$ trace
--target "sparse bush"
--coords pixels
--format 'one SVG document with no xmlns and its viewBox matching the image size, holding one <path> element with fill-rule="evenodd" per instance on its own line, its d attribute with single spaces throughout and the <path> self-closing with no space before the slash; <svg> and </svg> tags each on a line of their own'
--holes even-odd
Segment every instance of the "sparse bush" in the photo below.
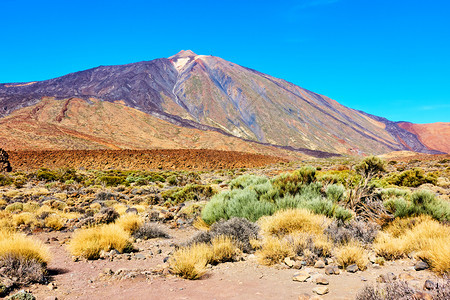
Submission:
<svg viewBox="0 0 450 300">
<path fill-rule="evenodd" d="M 366 178 L 372 178 L 380 173 L 385 171 L 385 164 L 383 160 L 378 157 L 374 156 L 369 156 L 362 161 L 354 167 L 355 171 L 363 177 Z"/>
<path fill-rule="evenodd" d="M 107 186 L 117 186 L 126 183 L 126 179 L 124 177 L 120 176 L 108 175 L 103 175 L 105 176 L 101 176 L 98 178 L 99 182 L 104 184 Z"/>
<path fill-rule="evenodd" d="M 234 239 L 228 236 L 218 235 L 211 240 L 212 253 L 210 261 L 214 263 L 219 263 L 224 262 L 233 261 L 236 255 L 237 248 L 234 243 Z"/>
<path fill-rule="evenodd" d="M 195 244 L 188 247 L 184 247 L 176 250 L 172 256 L 169 260 L 170 269 L 172 273 L 187 279 L 193 280 L 198 279 L 203 276 L 206 272 L 206 264 L 210 261 L 211 253 L 212 252 L 210 246 L 203 244 Z"/>
<path fill-rule="evenodd" d="M 5 211 L 10 212 L 15 212 L 22 211 L 23 209 L 23 203 L 19 202 L 15 202 L 6 206 Z"/>
<path fill-rule="evenodd" d="M 432 216 L 435 219 L 441 221 L 450 221 L 450 204 L 437 198 L 432 192 L 425 190 L 418 190 L 411 194 L 409 202 L 403 198 L 396 198 L 386 201 L 384 205 L 390 212 L 394 214 L 394 217 L 406 217 L 417 216 L 423 214 Z"/>
<path fill-rule="evenodd" d="M 141 226 L 143 223 L 143 219 L 139 216 L 134 214 L 130 214 L 128 213 L 123 215 L 114 222 L 124 230 L 129 233 L 132 234 L 138 230 Z"/>
<path fill-rule="evenodd" d="M 367 285 L 357 294 L 356 299 L 359 300 L 379 300 L 402 299 L 417 299 L 413 296 L 416 292 L 413 288 L 409 287 L 407 282 L 401 281 L 392 281 L 383 286 L 379 286 Z"/>
<path fill-rule="evenodd" d="M 120 216 L 119 214 L 114 208 L 110 207 L 105 207 L 107 208 L 102 208 L 99 213 L 94 216 L 95 222 L 95 223 L 100 224 L 108 224 L 114 222 Z"/>
<path fill-rule="evenodd" d="M 382 232 L 379 233 L 374 243 L 374 250 L 381 256 L 387 259 L 395 259 L 403 257 L 413 252 L 423 259 L 427 261 L 432 269 L 436 272 L 442 274 L 450 273 L 450 262 L 448 259 L 448 253 L 450 253 L 450 228 L 428 217 L 423 216 L 419 218 L 413 218 L 395 221 Z"/>
<path fill-rule="evenodd" d="M 256 255 L 261 263 L 265 265 L 270 265 L 275 264 L 281 262 L 284 258 L 289 257 L 293 257 L 294 253 L 292 246 L 289 241 L 283 238 L 268 236 L 263 241 L 261 249 L 256 251 Z"/>
<path fill-rule="evenodd" d="M 198 201 L 205 200 L 216 194 L 216 191 L 209 185 L 190 184 L 180 188 L 175 188 L 161 193 L 162 199 L 171 205 L 175 205 L 181 203 L 189 201 Z"/>
<path fill-rule="evenodd" d="M 74 234 L 69 244 L 69 250 L 72 254 L 72 255 L 85 257 L 87 259 L 99 259 L 100 250 L 109 251 L 114 249 L 121 253 L 126 252 L 130 252 L 132 249 L 132 245 L 130 241 L 130 234 L 119 226 L 115 224 L 110 224 L 84 229 L 78 229 Z"/>
<path fill-rule="evenodd" d="M 22 234 L 0 231 L 0 267 L 2 270 L 2 275 L 14 280 L 16 284 L 20 285 L 35 282 L 43 282 L 46 270 L 45 268 L 50 258 L 49 250 L 43 243 L 38 240 L 28 237 Z"/>
<path fill-rule="evenodd" d="M 12 184 L 13 182 L 13 181 L 10 176 L 2 174 L 0 174 L 0 186 L 7 186 Z"/>
<path fill-rule="evenodd" d="M 368 263 L 368 256 L 365 249 L 359 244 L 355 242 L 351 242 L 347 244 L 338 248 L 335 254 L 338 264 L 344 268 L 352 264 L 356 264 L 360 270 L 365 270 Z"/>
<path fill-rule="evenodd" d="M 198 243 L 211 243 L 213 239 L 219 236 L 226 236 L 233 239 L 234 244 L 238 247 L 244 252 L 250 253 L 253 248 L 250 243 L 250 239 L 256 239 L 258 236 L 259 226 L 251 222 L 244 218 L 234 217 L 228 220 L 222 220 L 216 223 L 211 226 L 209 231 L 204 231 L 200 232 L 193 237 L 187 244 L 192 245 Z"/>
<path fill-rule="evenodd" d="M 263 232 L 280 236 L 300 231 L 317 234 L 321 234 L 326 226 L 327 220 L 325 217 L 314 214 L 304 209 L 288 209 L 290 210 L 279 211 L 272 216 L 263 217 L 259 221 L 259 223 Z"/>
<path fill-rule="evenodd" d="M 374 223 L 361 220 L 353 220 L 348 223 L 345 223 L 341 221 L 332 221 L 325 230 L 325 232 L 328 236 L 334 243 L 339 244 L 346 244 L 353 240 L 360 242 L 364 244 L 371 244 L 374 240 L 378 233 L 380 226 Z"/>
<path fill-rule="evenodd" d="M 54 230 L 59 230 L 63 228 L 65 223 L 63 219 L 59 215 L 55 214 L 51 214 L 45 218 L 45 222 L 44 223 L 45 227 L 50 228 Z"/>
<path fill-rule="evenodd" d="M 326 196 L 327 198 L 335 203 L 339 203 L 343 198 L 344 197 L 345 189 L 343 185 L 331 184 L 332 185 L 328 185 L 326 189 Z"/>
<path fill-rule="evenodd" d="M 258 225 L 247 220 L 243 218 L 233 217 L 233 218 L 215 223 L 211 226 L 210 232 L 214 237 L 219 236 L 227 236 L 232 238 L 239 248 L 240 248 L 245 252 L 249 252 L 253 249 L 250 244 L 250 239 L 258 238 L 258 233 L 259 229 Z"/>
<path fill-rule="evenodd" d="M 36 174 L 36 178 L 42 181 L 48 182 L 55 181 L 59 180 L 59 176 L 58 176 L 57 172 L 44 168 L 40 169 L 39 169 Z"/>
<path fill-rule="evenodd" d="M 158 225 L 150 223 L 145 223 L 139 227 L 132 235 L 136 238 L 144 239 L 144 240 L 156 238 L 168 238 L 170 237 L 168 233 Z"/>
<path fill-rule="evenodd" d="M 396 173 L 389 175 L 386 179 L 387 183 L 399 186 L 412 187 L 417 187 L 421 185 L 426 183 L 430 183 L 436 185 L 438 177 L 436 173 L 425 174 L 422 168 L 415 168 L 413 169 L 404 171 L 400 173 Z"/>
</svg>

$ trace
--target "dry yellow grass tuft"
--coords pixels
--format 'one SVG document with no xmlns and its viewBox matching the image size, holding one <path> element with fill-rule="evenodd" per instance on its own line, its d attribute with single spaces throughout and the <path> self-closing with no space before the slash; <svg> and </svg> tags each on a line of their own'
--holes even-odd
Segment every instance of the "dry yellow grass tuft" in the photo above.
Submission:
<svg viewBox="0 0 450 300">
<path fill-rule="evenodd" d="M 17 258 L 21 258 L 29 260 L 33 260 L 45 265 L 49 262 L 50 256 L 49 249 L 39 240 L 28 237 L 23 234 L 19 233 L 15 233 L 4 231 L 0 231 L 0 258 L 10 256 Z"/>
<path fill-rule="evenodd" d="M 355 242 L 351 242 L 346 245 L 339 247 L 336 251 L 335 255 L 338 264 L 344 268 L 352 264 L 356 264 L 360 270 L 365 270 L 368 263 L 368 256 L 366 250 L 359 244 Z"/>
<path fill-rule="evenodd" d="M 281 262 L 285 258 L 294 256 L 294 251 L 292 245 L 286 239 L 272 236 L 268 236 L 263 240 L 262 248 L 255 253 L 260 263 L 266 265 L 270 265 L 275 264 Z"/>
<path fill-rule="evenodd" d="M 64 221 L 62 217 L 56 214 L 50 214 L 50 215 L 46 217 L 44 222 L 45 226 L 54 230 L 59 230 L 64 227 L 65 222 Z"/>
<path fill-rule="evenodd" d="M 123 215 L 118 219 L 114 222 L 124 230 L 132 234 L 133 233 L 137 230 L 138 230 L 140 226 L 144 223 L 143 219 L 140 216 L 133 214 L 128 213 Z"/>
<path fill-rule="evenodd" d="M 194 228 L 198 229 L 199 230 L 205 231 L 209 231 L 210 227 L 210 225 L 208 225 L 200 216 L 196 218 L 193 223 Z"/>
<path fill-rule="evenodd" d="M 323 256 L 327 256 L 331 255 L 331 251 L 333 247 L 333 245 L 324 234 L 313 234 L 302 232 L 300 232 L 289 235 L 288 238 L 292 245 L 292 247 L 295 253 L 302 252 L 306 249 L 312 250 L 312 249 L 316 250 L 313 252 L 319 253 Z"/>
<path fill-rule="evenodd" d="M 130 234 L 117 224 L 109 224 L 95 227 L 77 230 L 74 234 L 68 248 L 72 255 L 78 256 L 82 256 L 88 259 L 98 259 L 101 250 L 108 251 L 114 249 L 122 253 L 131 249 L 132 245 L 130 241 Z"/>
<path fill-rule="evenodd" d="M 33 227 L 37 225 L 39 223 L 36 217 L 33 213 L 29 212 L 21 212 L 23 213 L 16 214 L 12 216 L 12 219 L 13 223 L 16 227 L 22 225 L 28 226 L 29 227 Z"/>
<path fill-rule="evenodd" d="M 450 259 L 448 253 L 450 253 L 450 227 L 442 224 L 428 217 L 421 217 L 419 218 L 410 218 L 391 225 L 378 235 L 374 243 L 374 248 L 377 253 L 387 259 L 396 259 L 408 255 L 409 253 L 416 252 L 416 256 L 427 261 L 435 272 L 442 274 L 450 273 Z M 404 224 L 410 224 L 410 227 L 406 226 L 401 226 Z"/>
<path fill-rule="evenodd" d="M 234 243 L 232 238 L 228 236 L 218 236 L 213 238 L 211 242 L 212 244 L 212 254 L 211 261 L 217 263 L 221 262 L 232 261 L 235 256 L 236 256 L 237 248 Z"/>
<path fill-rule="evenodd" d="M 304 209 L 289 209 L 285 210 L 279 211 L 273 215 L 260 218 L 259 223 L 263 232 L 267 234 L 273 234 L 281 236 L 295 232 L 306 232 L 316 234 L 323 234 L 324 227 L 326 228 L 328 221 L 326 217 L 314 214 Z"/>
<path fill-rule="evenodd" d="M 200 244 L 195 244 L 189 247 L 181 248 L 174 252 L 172 256 L 169 261 L 171 272 L 184 278 L 193 280 L 198 279 L 206 273 L 206 264 L 210 261 L 212 252 L 211 250 L 211 246 L 202 243 Z"/>
</svg>

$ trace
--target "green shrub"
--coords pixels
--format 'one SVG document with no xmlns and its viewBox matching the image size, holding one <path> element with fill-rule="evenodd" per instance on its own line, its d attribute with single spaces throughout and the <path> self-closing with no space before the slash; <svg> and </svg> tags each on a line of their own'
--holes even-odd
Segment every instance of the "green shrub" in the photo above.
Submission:
<svg viewBox="0 0 450 300">
<path fill-rule="evenodd" d="M 426 183 L 430 183 L 436 186 L 438 176 L 436 173 L 432 173 L 426 174 L 424 172 L 421 168 L 415 168 L 413 169 L 404 171 L 404 172 L 392 174 L 386 178 L 386 181 L 391 184 L 399 186 L 413 187 L 417 187 L 421 185 Z"/>
<path fill-rule="evenodd" d="M 15 202 L 15 203 L 10 204 L 6 206 L 5 210 L 9 212 L 15 212 L 22 211 L 23 209 L 23 203 L 19 202 Z"/>
<path fill-rule="evenodd" d="M 47 169 L 43 168 L 41 169 L 39 169 L 36 174 L 36 178 L 42 181 L 48 182 L 53 181 L 57 181 L 59 180 L 59 176 L 57 172 Z"/>
<path fill-rule="evenodd" d="M 162 199 L 168 204 L 174 205 L 188 201 L 198 201 L 206 199 L 217 193 L 211 186 L 207 185 L 191 184 L 185 185 L 187 186 L 172 189 L 161 193 Z"/>
<path fill-rule="evenodd" d="M 115 186 L 123 184 L 126 182 L 125 178 L 124 178 L 120 176 L 110 175 L 105 175 L 98 178 L 99 182 L 104 184 L 107 186 Z"/>
<path fill-rule="evenodd" d="M 355 171 L 360 175 L 365 178 L 371 178 L 375 176 L 380 173 L 385 171 L 384 161 L 378 157 L 374 156 L 369 156 L 362 161 L 354 167 Z"/>
<path fill-rule="evenodd" d="M 240 176 L 232 180 L 229 185 L 231 189 L 244 189 L 249 186 L 253 186 L 266 183 L 270 180 L 267 178 L 263 176 L 251 175 L 246 175 Z"/>
<path fill-rule="evenodd" d="M 4 186 L 11 185 L 13 182 L 13 180 L 7 175 L 0 174 L 0 186 Z"/>
<path fill-rule="evenodd" d="M 429 215 L 435 219 L 439 221 L 450 221 L 450 204 L 437 198 L 432 192 L 425 190 L 418 190 L 411 194 L 410 201 L 408 201 L 403 198 L 397 198 L 389 200 L 385 202 L 385 206 L 390 212 L 394 214 L 394 217 L 399 217 L 401 218 L 406 217 L 417 216 L 422 214 Z"/>
<path fill-rule="evenodd" d="M 266 177 L 250 175 L 243 175 L 233 180 L 230 184 L 233 188 L 229 191 L 225 191 L 213 197 L 210 202 L 206 204 L 201 214 L 202 218 L 207 224 L 211 224 L 220 220 L 227 220 L 233 217 L 241 217 L 254 222 L 264 215 L 271 215 L 278 210 L 293 208 L 305 208 L 317 213 L 344 220 L 348 220 L 352 217 L 351 213 L 342 207 L 325 198 L 321 191 L 322 184 L 314 181 L 315 177 L 315 169 L 310 167 L 305 167 L 291 173 L 282 174 L 269 181 Z M 338 187 L 339 191 L 343 193 L 343 187 Z M 337 190 L 335 194 L 340 194 Z"/>
<path fill-rule="evenodd" d="M 328 199 L 336 203 L 337 203 L 344 199 L 342 198 L 344 197 L 345 189 L 343 185 L 332 184 L 328 186 L 327 185 L 326 191 L 325 191 L 327 199 Z"/>
</svg>

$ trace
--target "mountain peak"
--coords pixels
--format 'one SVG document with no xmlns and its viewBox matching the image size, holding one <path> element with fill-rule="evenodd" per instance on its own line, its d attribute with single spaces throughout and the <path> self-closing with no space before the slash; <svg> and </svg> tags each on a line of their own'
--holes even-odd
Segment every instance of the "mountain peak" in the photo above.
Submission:
<svg viewBox="0 0 450 300">
<path fill-rule="evenodd" d="M 168 58 L 171 58 L 169 59 L 185 58 L 189 58 L 197 56 L 197 54 L 190 50 L 181 50 L 181 51 L 174 55 Z"/>
</svg>

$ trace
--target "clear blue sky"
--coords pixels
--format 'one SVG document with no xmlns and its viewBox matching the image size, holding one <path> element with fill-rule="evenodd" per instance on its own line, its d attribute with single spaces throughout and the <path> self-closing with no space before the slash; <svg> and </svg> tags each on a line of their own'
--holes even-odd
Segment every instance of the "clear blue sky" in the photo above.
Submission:
<svg viewBox="0 0 450 300">
<path fill-rule="evenodd" d="M 190 49 L 199 54 L 211 54 L 289 81 L 308 89 L 328 96 L 347 106 L 397 121 L 404 120 L 417 123 L 450 122 L 450 1 L 380 0 L 299 0 L 277 1 L 150 1 L 94 1 L 1 0 L 0 11 L 0 82 L 22 82 L 48 79 L 69 73 L 102 65 L 122 64 L 170 56 L 182 49 Z"/>
</svg>

